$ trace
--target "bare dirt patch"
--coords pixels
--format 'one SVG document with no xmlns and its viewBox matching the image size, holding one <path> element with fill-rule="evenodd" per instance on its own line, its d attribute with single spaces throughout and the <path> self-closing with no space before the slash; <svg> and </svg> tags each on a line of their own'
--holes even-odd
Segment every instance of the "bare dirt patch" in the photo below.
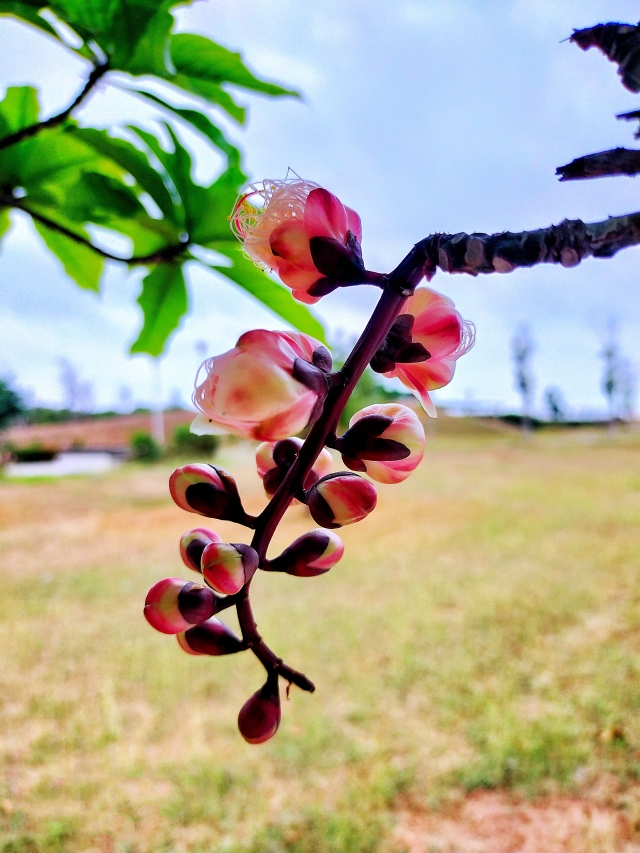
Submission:
<svg viewBox="0 0 640 853">
<path fill-rule="evenodd" d="M 640 849 L 636 833 L 628 816 L 619 810 L 575 796 L 558 796 L 532 802 L 519 800 L 503 792 L 479 791 L 472 794 L 461 803 L 442 812 L 422 814 L 408 813 L 401 816 L 396 831 L 396 848 L 410 853 L 629 853 Z"/>
</svg>

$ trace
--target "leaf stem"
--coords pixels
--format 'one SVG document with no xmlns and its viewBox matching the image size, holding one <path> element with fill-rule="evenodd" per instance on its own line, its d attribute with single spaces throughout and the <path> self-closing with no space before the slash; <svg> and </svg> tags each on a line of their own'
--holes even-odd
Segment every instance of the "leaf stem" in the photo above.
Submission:
<svg viewBox="0 0 640 853">
<path fill-rule="evenodd" d="M 24 212 L 43 225 L 67 237 L 77 243 L 85 246 L 104 258 L 132 265 L 142 265 L 159 263 L 175 259 L 189 248 L 190 242 L 188 235 L 185 241 L 175 245 L 167 246 L 144 255 L 133 256 L 128 258 L 116 255 L 94 244 L 87 238 L 59 223 L 28 207 L 13 196 L 0 196 L 0 206 L 10 207 Z"/>
<path fill-rule="evenodd" d="M 78 106 L 84 101 L 94 88 L 97 83 L 109 69 L 109 60 L 95 64 L 82 90 L 70 105 L 59 113 L 43 121 L 28 126 L 0 139 L 0 150 L 7 148 L 33 136 L 45 129 L 51 128 L 63 123 Z"/>
</svg>

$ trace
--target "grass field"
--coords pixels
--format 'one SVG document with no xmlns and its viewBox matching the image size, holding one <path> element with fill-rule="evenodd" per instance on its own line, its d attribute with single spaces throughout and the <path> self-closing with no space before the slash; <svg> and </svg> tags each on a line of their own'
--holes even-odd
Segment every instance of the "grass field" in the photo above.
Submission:
<svg viewBox="0 0 640 853">
<path fill-rule="evenodd" d="M 432 437 L 423 465 L 405 484 L 379 488 L 379 508 L 368 519 L 343 531 L 347 554 L 326 576 L 309 579 L 260 575 L 255 581 L 255 607 L 261 631 L 274 649 L 317 683 L 313 696 L 293 688 L 277 736 L 264 746 L 247 746 L 236 731 L 237 711 L 262 681 L 261 667 L 249 653 L 220 659 L 186 656 L 172 638 L 155 633 L 140 615 L 146 591 L 156 580 L 171 574 L 196 579 L 178 560 L 178 536 L 199 521 L 172 505 L 166 488 L 170 466 L 126 467 L 103 477 L 24 482 L 0 480 L 0 763 L 0 853 L 436 853 L 533 853 L 640 850 L 640 434 L 546 433 L 525 444 L 516 432 L 464 427 Z M 235 474 L 249 510 L 258 511 L 264 501 L 249 447 L 240 444 L 225 447 L 216 462 Z M 312 526 L 305 507 L 290 508 L 273 551 Z M 230 542 L 244 538 L 243 530 L 228 523 L 212 524 Z"/>
</svg>

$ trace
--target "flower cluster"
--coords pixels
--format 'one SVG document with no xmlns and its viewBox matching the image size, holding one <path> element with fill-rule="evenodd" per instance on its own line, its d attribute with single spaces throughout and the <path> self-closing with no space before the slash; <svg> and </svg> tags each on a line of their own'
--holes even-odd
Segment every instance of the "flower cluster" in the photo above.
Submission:
<svg viewBox="0 0 640 853">
<path fill-rule="evenodd" d="M 239 730 L 248 743 L 262 743 L 274 735 L 281 721 L 279 678 L 311 691 L 315 688 L 307 678 L 289 667 L 268 648 L 256 630 L 249 599 L 249 587 L 258 570 L 284 573 L 301 578 L 324 575 L 343 557 L 344 545 L 334 529 L 364 520 L 376 507 L 377 493 L 373 482 L 396 485 L 408 477 L 424 457 L 425 433 L 417 412 L 402 403 L 372 404 L 354 415 L 342 436 L 334 432 L 348 395 L 369 362 L 375 371 L 400 379 L 419 399 L 429 415 L 436 416 L 429 392 L 447 384 L 453 376 L 456 360 L 472 346 L 472 327 L 464 322 L 450 300 L 428 288 L 406 282 L 394 292 L 387 277 L 365 271 L 360 251 L 361 219 L 327 190 L 299 179 L 265 183 L 239 199 L 232 214 L 232 226 L 250 256 L 262 266 L 275 270 L 299 300 L 311 302 L 339 286 L 365 282 L 382 285 L 383 295 L 364 336 L 340 371 L 333 372 L 330 352 L 318 341 L 301 333 L 259 330 L 243 333 L 232 350 L 205 361 L 193 395 L 199 413 L 191 427 L 194 433 L 226 432 L 261 442 L 256 451 L 257 471 L 270 502 L 257 518 L 246 513 L 234 477 L 218 466 L 196 463 L 175 469 L 168 482 L 172 498 L 181 509 L 209 518 L 230 521 L 253 530 L 252 543 L 228 542 L 208 527 L 192 528 L 181 537 L 180 554 L 186 567 L 199 575 L 197 583 L 171 577 L 157 582 L 147 595 L 143 614 L 160 633 L 175 634 L 181 649 L 192 655 L 225 655 L 251 649 L 266 668 L 266 682 L 243 705 L 238 718 Z M 285 511 L 295 500 L 306 505 L 317 528 L 302 534 L 276 557 L 266 556 L 270 540 Z M 221 611 L 235 605 L 242 636 L 237 636 L 218 618 Z M 327 448 L 338 452 L 348 470 L 334 471 L 334 458 Z M 296 434 L 311 429 L 305 441 Z"/>
</svg>

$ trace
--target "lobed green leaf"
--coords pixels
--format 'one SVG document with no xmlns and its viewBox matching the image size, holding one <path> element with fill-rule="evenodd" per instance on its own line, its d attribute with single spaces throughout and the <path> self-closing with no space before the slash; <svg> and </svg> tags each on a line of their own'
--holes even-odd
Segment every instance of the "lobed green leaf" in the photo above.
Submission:
<svg viewBox="0 0 640 853">
<path fill-rule="evenodd" d="M 187 291 L 181 266 L 176 263 L 164 263 L 157 266 L 144 278 L 142 292 L 138 300 L 144 314 L 144 324 L 139 336 L 130 349 L 131 353 L 145 353 L 158 357 L 162 352 L 167 339 L 187 310 Z"/>
</svg>

